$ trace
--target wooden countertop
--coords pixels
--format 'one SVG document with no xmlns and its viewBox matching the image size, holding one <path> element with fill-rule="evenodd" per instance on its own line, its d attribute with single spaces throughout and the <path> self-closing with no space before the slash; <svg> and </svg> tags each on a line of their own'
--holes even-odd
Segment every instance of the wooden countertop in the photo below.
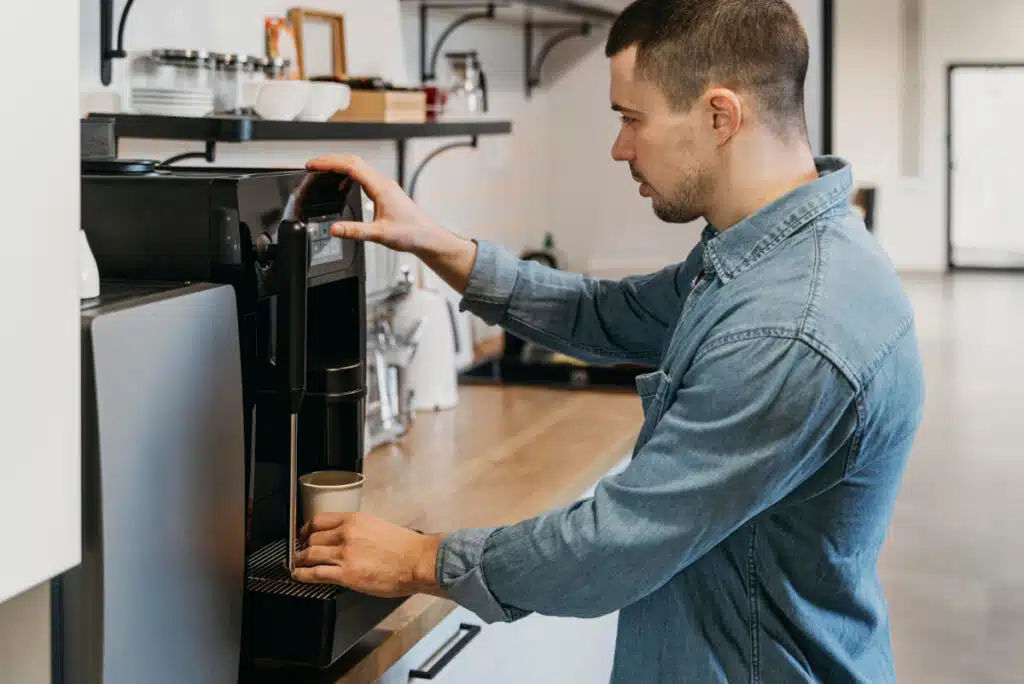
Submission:
<svg viewBox="0 0 1024 684">
<path fill-rule="evenodd" d="M 400 444 L 380 446 L 366 458 L 363 510 L 393 522 L 438 534 L 460 528 L 510 524 L 571 503 L 594 484 L 631 449 L 642 418 L 639 400 L 632 393 L 552 390 L 542 388 L 461 386 L 458 406 L 451 411 L 418 414 L 414 425 Z M 360 644 L 328 671 L 313 674 L 281 670 L 265 679 L 274 684 L 372 684 L 456 607 L 451 601 L 427 596 L 411 597 Z"/>
</svg>

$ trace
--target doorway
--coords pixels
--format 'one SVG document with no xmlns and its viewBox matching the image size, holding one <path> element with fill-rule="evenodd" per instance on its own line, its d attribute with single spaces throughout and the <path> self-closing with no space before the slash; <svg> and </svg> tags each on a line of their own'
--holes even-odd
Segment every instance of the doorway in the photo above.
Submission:
<svg viewBox="0 0 1024 684">
<path fill-rule="evenodd" d="M 1020 112 L 1024 110 L 1024 64 L 954 64 L 949 67 L 947 87 L 947 256 L 950 269 L 1024 270 L 1024 188 L 1020 183 L 1019 164 L 1024 155 L 1024 126 L 1019 126 Z"/>
</svg>

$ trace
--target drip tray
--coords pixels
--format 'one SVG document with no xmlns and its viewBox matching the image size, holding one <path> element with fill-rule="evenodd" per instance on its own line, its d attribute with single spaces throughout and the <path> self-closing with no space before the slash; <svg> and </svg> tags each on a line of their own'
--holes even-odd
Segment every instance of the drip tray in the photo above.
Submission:
<svg viewBox="0 0 1024 684">
<path fill-rule="evenodd" d="M 321 669 L 328 667 L 362 640 L 403 603 L 405 599 L 383 599 L 364 595 L 333 585 L 305 584 L 291 579 L 287 569 L 287 540 L 279 540 L 264 547 L 249 558 L 246 584 L 251 611 L 252 655 L 256 660 Z"/>
<path fill-rule="evenodd" d="M 331 585 L 306 584 L 293 580 L 287 568 L 287 540 L 280 540 L 264 547 L 250 558 L 247 580 L 247 590 L 251 592 L 320 600 L 333 600 L 340 593 L 347 590 Z"/>
</svg>

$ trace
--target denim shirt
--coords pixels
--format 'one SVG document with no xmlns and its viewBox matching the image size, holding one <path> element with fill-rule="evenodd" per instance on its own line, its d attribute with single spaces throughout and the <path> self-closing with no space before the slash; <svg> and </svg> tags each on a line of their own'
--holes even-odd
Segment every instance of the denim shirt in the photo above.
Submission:
<svg viewBox="0 0 1024 684">
<path fill-rule="evenodd" d="M 529 340 L 594 363 L 636 362 L 658 369 L 636 379 L 645 417 L 628 468 L 601 481 L 592 497 L 512 526 L 458 531 L 444 538 L 438 558 L 438 580 L 452 598 L 488 622 L 516 620 L 532 612 L 555 616 L 594 617 L 620 610 L 613 681 L 621 684 L 847 682 L 878 684 L 895 681 L 888 616 L 876 566 L 908 454 L 923 412 L 923 374 L 911 307 L 888 260 L 849 203 L 852 169 L 839 157 L 818 158 L 819 177 L 723 232 L 708 228 L 687 260 L 654 274 L 611 283 L 519 261 L 499 247 L 481 240 L 462 307 Z"/>
</svg>

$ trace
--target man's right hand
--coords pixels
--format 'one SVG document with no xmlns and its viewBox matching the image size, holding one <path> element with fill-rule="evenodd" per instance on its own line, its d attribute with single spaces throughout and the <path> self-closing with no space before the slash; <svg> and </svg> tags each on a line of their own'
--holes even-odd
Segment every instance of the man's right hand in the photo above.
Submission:
<svg viewBox="0 0 1024 684">
<path fill-rule="evenodd" d="M 334 171 L 345 174 L 360 184 L 375 205 L 375 219 L 372 223 L 348 221 L 338 222 L 332 226 L 332 235 L 343 238 L 374 242 L 394 250 L 414 254 L 459 292 L 464 292 L 476 257 L 476 244 L 472 241 L 458 236 L 443 228 L 424 213 L 393 179 L 379 172 L 358 156 L 332 155 L 315 158 L 307 163 L 307 169 L 314 171 Z"/>
</svg>

